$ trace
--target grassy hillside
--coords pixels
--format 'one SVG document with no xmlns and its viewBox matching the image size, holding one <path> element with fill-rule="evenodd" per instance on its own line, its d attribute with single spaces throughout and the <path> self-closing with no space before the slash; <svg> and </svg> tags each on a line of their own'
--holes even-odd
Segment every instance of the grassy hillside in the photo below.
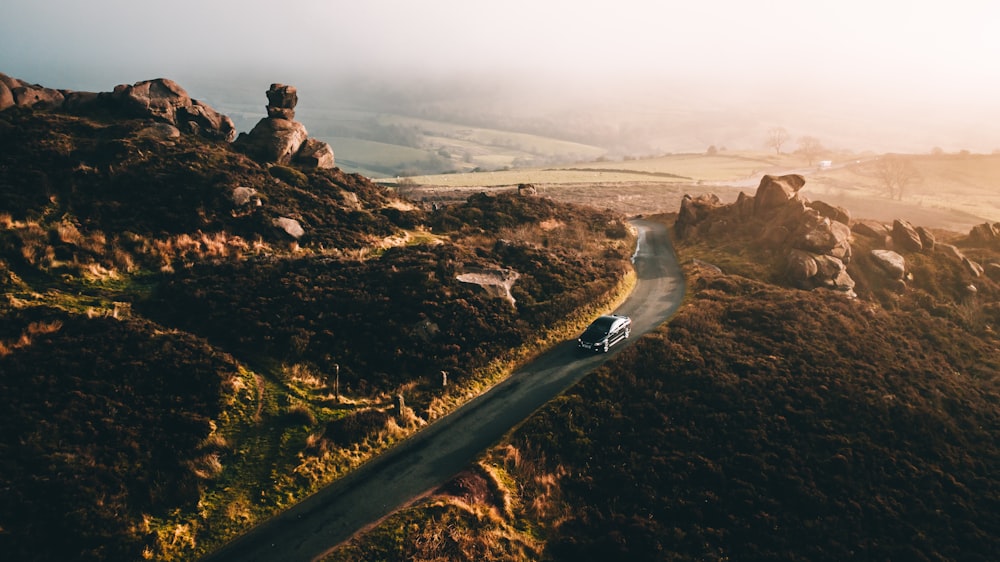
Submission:
<svg viewBox="0 0 1000 562">
<path fill-rule="evenodd" d="M 914 278 L 904 291 L 877 283 L 859 243 L 852 273 L 859 280 L 859 299 L 848 299 L 828 291 L 805 291 L 778 286 L 753 239 L 730 233 L 727 245 L 697 239 L 676 244 L 689 284 L 685 303 L 670 323 L 644 338 L 561 397 L 543 408 L 476 464 L 420 504 L 398 514 L 334 552 L 327 560 L 409 559 L 614 560 L 992 560 L 1000 546 L 996 511 L 1000 503 L 1000 336 L 1000 283 L 960 270 L 943 253 L 907 254 Z M 998 248 L 977 247 L 957 234 L 953 240 L 981 262 L 1000 262 Z M 725 264 L 722 272 L 705 263 Z"/>
<path fill-rule="evenodd" d="M 6 407 L 0 417 L 0 486 L 9 491 L 0 505 L 0 558 L 44 560 L 191 559 L 309 494 L 481 391 L 553 337 L 560 337 L 619 295 L 633 241 L 620 216 L 536 197 L 482 196 L 438 210 L 426 210 L 355 174 L 258 164 L 224 144 L 189 136 L 169 137 L 158 124 L 95 112 L 82 115 L 11 109 L 0 114 L 0 376 Z M 456 276 L 467 271 L 515 270 L 520 276 L 511 289 L 516 305 Z M 407 407 L 395 412 L 392 398 L 405 394 Z M 440 371 L 449 371 L 449 386 L 440 386 Z"/>
</svg>

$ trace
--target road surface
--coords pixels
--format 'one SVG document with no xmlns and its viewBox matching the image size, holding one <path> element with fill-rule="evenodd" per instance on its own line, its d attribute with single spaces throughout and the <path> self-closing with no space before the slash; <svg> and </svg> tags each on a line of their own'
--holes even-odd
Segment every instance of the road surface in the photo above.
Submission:
<svg viewBox="0 0 1000 562">
<path fill-rule="evenodd" d="M 634 260 L 638 282 L 627 300 L 616 312 L 632 317 L 632 339 L 616 346 L 607 354 L 589 354 L 578 350 L 574 341 L 563 342 L 539 357 L 484 394 L 363 466 L 286 511 L 254 528 L 204 559 L 211 562 L 232 561 L 306 561 L 318 559 L 361 529 L 374 523 L 442 484 L 466 467 L 482 452 L 497 442 L 512 428 L 541 406 L 564 391 L 639 336 L 655 329 L 679 307 L 684 294 L 684 281 L 664 225 L 650 221 L 634 220 L 640 236 Z"/>
</svg>

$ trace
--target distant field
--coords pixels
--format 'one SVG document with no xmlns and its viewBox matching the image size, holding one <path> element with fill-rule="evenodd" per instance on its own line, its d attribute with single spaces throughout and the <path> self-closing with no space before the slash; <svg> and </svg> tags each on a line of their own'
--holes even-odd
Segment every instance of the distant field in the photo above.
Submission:
<svg viewBox="0 0 1000 562">
<path fill-rule="evenodd" d="M 683 154 L 636 160 L 589 162 L 574 165 L 492 172 L 409 177 L 416 186 L 414 196 L 443 201 L 461 199 L 476 191 L 511 189 L 522 183 L 532 183 L 546 196 L 634 214 L 676 211 L 684 194 L 714 193 L 724 201 L 732 201 L 741 190 L 752 194 L 763 174 L 802 173 L 808 182 L 801 193 L 807 198 L 844 206 L 856 217 L 888 221 L 901 217 L 919 225 L 952 230 L 965 230 L 984 221 L 1000 222 L 1000 155 L 916 155 L 907 157 L 918 172 L 919 179 L 908 187 L 902 201 L 888 200 L 878 181 L 865 173 L 865 167 L 874 162 L 874 155 L 845 155 L 834 159 L 832 168 L 822 170 L 797 156 L 758 152 L 742 152 L 713 155 Z"/>
</svg>

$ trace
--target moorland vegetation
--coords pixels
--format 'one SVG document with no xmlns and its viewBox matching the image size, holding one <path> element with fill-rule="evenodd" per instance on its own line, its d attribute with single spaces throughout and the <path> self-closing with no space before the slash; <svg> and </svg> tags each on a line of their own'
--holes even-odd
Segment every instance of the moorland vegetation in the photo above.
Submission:
<svg viewBox="0 0 1000 562">
<path fill-rule="evenodd" d="M 0 557 L 7 559 L 191 559 L 309 494 L 489 386 L 553 337 L 560 337 L 620 296 L 634 239 L 620 215 L 513 193 L 475 196 L 460 204 L 427 210 L 364 178 L 337 170 L 258 164 L 226 143 L 174 132 L 147 118 L 123 118 L 97 106 L 80 113 L 12 108 L 0 113 L 0 250 L 0 390 L 7 399 L 0 415 L 0 489 Z M 510 302 L 456 276 L 467 271 L 517 271 Z M 396 395 L 405 395 L 407 407 L 393 409 Z"/>
<path fill-rule="evenodd" d="M 501 559 L 522 560 L 992 560 L 1000 547 L 996 511 L 1000 503 L 1000 434 L 1000 283 L 967 267 L 944 247 L 902 252 L 909 267 L 905 280 L 889 279 L 871 259 L 871 250 L 890 244 L 887 232 L 882 241 L 855 235 L 849 273 L 856 281 L 854 297 L 830 289 L 796 289 L 785 275 L 785 255 L 759 237 L 761 225 L 731 220 L 674 242 L 689 284 L 685 303 L 669 323 L 643 338 L 515 429 L 505 440 L 436 493 L 339 548 L 327 560 L 348 561 L 374 559 L 451 560 Z M 935 230 L 937 241 L 950 243 L 981 263 L 1000 263 L 1000 245 L 984 242 L 975 230 L 968 235 Z M 734 207 L 722 207 L 720 215 L 733 219 Z M 672 226 L 677 216 L 662 217 Z"/>
</svg>

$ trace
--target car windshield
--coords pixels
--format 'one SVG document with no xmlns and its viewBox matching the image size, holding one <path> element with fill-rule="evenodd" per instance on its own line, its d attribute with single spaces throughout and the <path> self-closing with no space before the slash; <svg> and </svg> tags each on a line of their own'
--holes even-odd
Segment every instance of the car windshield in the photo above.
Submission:
<svg viewBox="0 0 1000 562">
<path fill-rule="evenodd" d="M 586 331 L 584 335 L 589 337 L 606 335 L 610 330 L 615 320 L 613 317 L 601 317 L 594 321 Z"/>
</svg>

